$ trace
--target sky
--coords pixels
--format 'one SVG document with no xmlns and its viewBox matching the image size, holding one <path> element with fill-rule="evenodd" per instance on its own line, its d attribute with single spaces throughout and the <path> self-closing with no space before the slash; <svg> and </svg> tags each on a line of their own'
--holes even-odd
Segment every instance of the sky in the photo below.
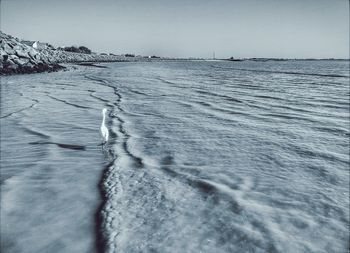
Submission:
<svg viewBox="0 0 350 253">
<path fill-rule="evenodd" d="M 349 58 L 349 0 L 29 0 L 1 0 L 0 28 L 4 32 L 23 39 L 36 40 L 47 42 L 56 46 L 84 45 L 97 52 L 116 53 L 116 54 L 131 53 L 145 55 L 156 55 L 172 57 L 212 57 L 214 51 L 217 58 L 275 57 L 280 58 Z"/>
</svg>

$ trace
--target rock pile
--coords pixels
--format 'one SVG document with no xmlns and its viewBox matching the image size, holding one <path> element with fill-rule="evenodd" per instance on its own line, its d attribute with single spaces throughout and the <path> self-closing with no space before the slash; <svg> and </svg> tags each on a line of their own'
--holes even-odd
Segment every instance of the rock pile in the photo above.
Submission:
<svg viewBox="0 0 350 253">
<path fill-rule="evenodd" d="M 89 54 L 70 52 L 59 50 L 58 50 L 45 49 L 40 51 L 41 54 L 47 58 L 52 60 L 53 62 L 60 63 L 84 62 L 99 62 L 132 61 L 136 61 L 141 59 L 143 58 L 139 58 L 135 57 L 134 59 L 129 57 L 113 55 L 101 54 Z"/>
<path fill-rule="evenodd" d="M 48 57 L 42 54 L 37 50 L 20 42 L 17 38 L 5 34 L 0 31 L 0 74 L 30 73 L 40 72 L 47 71 L 52 71 L 63 68 L 63 67 L 59 65 Z"/>
<path fill-rule="evenodd" d="M 100 62 L 123 61 L 137 61 L 142 59 L 142 57 L 130 57 L 102 54 L 87 54 L 70 52 L 49 48 L 38 50 L 21 42 L 19 39 L 6 34 L 0 31 L 0 75 L 41 72 L 46 71 L 52 71 L 65 68 L 58 63 L 88 62 Z"/>
</svg>

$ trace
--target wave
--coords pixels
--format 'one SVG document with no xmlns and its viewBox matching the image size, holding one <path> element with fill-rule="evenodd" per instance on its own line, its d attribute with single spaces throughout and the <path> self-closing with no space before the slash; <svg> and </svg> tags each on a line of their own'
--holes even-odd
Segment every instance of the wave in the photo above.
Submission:
<svg viewBox="0 0 350 253">
<path fill-rule="evenodd" d="M 69 105 L 77 108 L 88 109 L 93 109 L 90 107 L 84 106 L 77 104 L 69 102 L 66 100 L 57 98 L 51 95 L 46 95 L 52 99 L 65 103 L 67 105 Z"/>
<path fill-rule="evenodd" d="M 38 104 L 39 102 L 38 100 L 34 99 L 31 100 L 35 102 L 33 103 L 29 106 L 23 108 L 12 112 L 0 117 L 1 118 L 6 118 L 11 116 L 17 114 L 26 110 L 28 110 L 32 108 Z"/>
<path fill-rule="evenodd" d="M 301 72 L 287 71 L 274 71 L 270 70 L 254 69 L 235 68 L 228 68 L 211 65 L 211 67 L 216 68 L 230 70 L 235 70 L 251 72 L 262 73 L 270 73 L 275 74 L 273 73 L 280 74 L 301 75 L 311 76 L 328 77 L 348 78 L 350 78 L 350 76 L 345 75 L 333 74 L 328 74 L 310 73 Z"/>
<path fill-rule="evenodd" d="M 216 93 L 203 90 L 195 89 L 196 92 L 200 94 L 209 95 L 211 97 L 217 97 L 222 98 L 230 102 L 241 103 L 242 103 L 244 102 L 240 100 L 227 95 Z"/>
<path fill-rule="evenodd" d="M 86 148 L 85 146 L 72 144 L 68 144 L 53 142 L 48 142 L 38 141 L 36 142 L 30 142 L 27 144 L 34 145 L 38 145 L 53 144 L 58 146 L 59 147 L 67 149 L 78 150 L 85 150 Z"/>
</svg>

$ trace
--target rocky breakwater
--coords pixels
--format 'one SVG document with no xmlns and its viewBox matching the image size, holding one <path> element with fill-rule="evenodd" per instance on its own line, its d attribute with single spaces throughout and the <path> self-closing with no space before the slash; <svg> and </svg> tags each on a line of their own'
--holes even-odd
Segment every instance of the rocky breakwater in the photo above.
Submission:
<svg viewBox="0 0 350 253">
<path fill-rule="evenodd" d="M 39 52 L 44 56 L 53 61 L 57 63 L 70 63 L 93 62 L 116 62 L 135 61 L 139 61 L 143 59 L 142 57 L 127 57 L 120 55 L 112 55 L 92 53 L 90 54 L 71 52 L 60 50 L 44 49 Z"/>
<path fill-rule="evenodd" d="M 25 44 L 21 43 L 19 39 L 6 34 L 0 31 L 0 75 L 43 72 L 46 71 L 53 71 L 64 68 L 56 63 L 58 62 L 43 54 L 39 51 Z"/>
<path fill-rule="evenodd" d="M 72 63 L 95 62 L 110 62 L 133 61 L 149 61 L 141 56 L 137 56 L 129 57 L 126 55 L 100 54 L 94 53 L 88 53 L 70 52 L 63 49 L 56 49 L 51 46 L 38 49 L 21 42 L 18 38 L 6 34 L 0 31 L 0 75 L 43 72 L 46 71 L 52 71 L 65 68 L 58 63 Z"/>
</svg>

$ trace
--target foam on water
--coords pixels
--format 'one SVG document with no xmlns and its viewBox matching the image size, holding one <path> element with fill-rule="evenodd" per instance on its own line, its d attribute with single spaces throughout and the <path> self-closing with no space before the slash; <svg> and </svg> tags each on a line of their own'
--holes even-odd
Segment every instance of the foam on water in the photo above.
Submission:
<svg viewBox="0 0 350 253">
<path fill-rule="evenodd" d="M 344 96 L 348 78 L 342 74 L 309 74 L 295 77 L 296 73 L 287 71 L 292 66 L 306 63 L 294 62 L 283 71 L 254 71 L 250 74 L 237 72 L 225 63 L 220 63 L 214 68 L 206 63 L 156 63 L 152 66 L 137 65 L 125 66 L 98 78 L 104 83 L 114 87 L 119 99 L 114 105 L 110 123 L 116 139 L 110 146 L 116 158 L 107 169 L 102 187 L 106 199 L 102 208 L 102 227 L 106 252 L 273 252 L 345 252 L 348 246 L 349 197 L 349 180 L 347 142 L 349 132 L 346 126 L 349 120 L 347 112 L 349 105 Z M 336 63 L 334 67 L 342 73 L 343 63 Z M 314 71 L 322 71 L 317 64 Z"/>
</svg>

